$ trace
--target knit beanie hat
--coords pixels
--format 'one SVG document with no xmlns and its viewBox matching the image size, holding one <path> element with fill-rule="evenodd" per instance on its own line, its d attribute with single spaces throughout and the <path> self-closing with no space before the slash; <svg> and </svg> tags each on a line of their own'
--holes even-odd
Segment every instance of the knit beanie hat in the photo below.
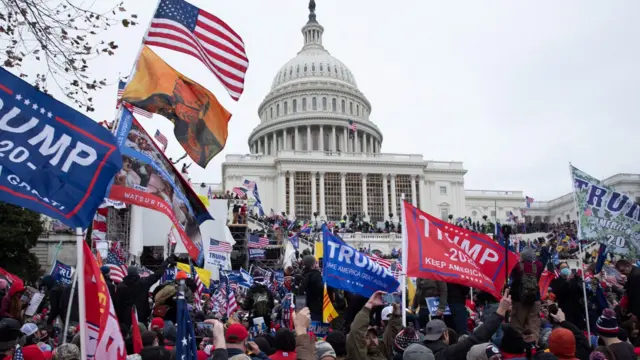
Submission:
<svg viewBox="0 0 640 360">
<path fill-rule="evenodd" d="M 332 331 L 325 337 L 325 341 L 327 341 L 332 347 L 338 357 L 343 357 L 347 355 L 346 346 L 346 337 L 344 333 L 340 331 Z"/>
<path fill-rule="evenodd" d="M 110 275 L 110 269 L 109 267 L 105 265 L 100 268 L 100 270 L 103 275 Z"/>
<path fill-rule="evenodd" d="M 487 351 L 487 346 L 491 344 L 487 343 L 483 343 L 472 346 L 467 354 L 466 360 L 486 360 L 488 359 L 486 349 Z"/>
<path fill-rule="evenodd" d="M 526 344 L 524 340 L 523 336 L 517 329 L 512 326 L 508 324 L 503 324 L 502 327 L 503 333 L 503 337 L 499 348 L 503 353 L 514 354 L 521 354 L 525 353 L 526 349 Z"/>
<path fill-rule="evenodd" d="M 615 312 L 611 309 L 608 308 L 603 310 L 602 315 L 598 319 L 596 324 L 598 332 L 601 337 L 615 338 L 618 334 L 618 321 Z"/>
<path fill-rule="evenodd" d="M 527 247 L 521 251 L 520 254 L 520 258 L 524 261 L 534 261 L 535 259 L 535 253 L 533 249 L 529 247 Z"/>
<path fill-rule="evenodd" d="M 402 355 L 408 346 L 414 343 L 419 343 L 420 341 L 419 337 L 415 330 L 411 327 L 407 327 L 400 331 L 395 338 L 393 346 L 393 351 L 394 355 Z"/>
<path fill-rule="evenodd" d="M 575 338 L 573 334 L 570 330 L 563 328 L 555 328 L 551 333 L 549 337 L 548 343 L 549 347 L 549 351 L 558 357 L 559 359 L 568 358 L 572 359 L 575 358 L 576 346 L 576 342 Z"/>
<path fill-rule="evenodd" d="M 320 360 L 325 357 L 329 356 L 334 358 L 335 359 L 337 358 L 336 353 L 332 347 L 328 342 L 324 341 L 321 340 L 316 343 L 316 356 L 317 360 Z"/>
</svg>

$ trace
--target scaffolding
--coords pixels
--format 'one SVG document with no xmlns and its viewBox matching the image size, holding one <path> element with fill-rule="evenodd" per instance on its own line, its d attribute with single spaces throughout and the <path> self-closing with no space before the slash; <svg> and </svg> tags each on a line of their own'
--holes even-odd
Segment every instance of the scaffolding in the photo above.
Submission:
<svg viewBox="0 0 640 360">
<path fill-rule="evenodd" d="M 248 270 L 249 266 L 248 247 L 247 249 L 248 237 L 248 228 L 246 224 L 229 224 L 228 227 L 235 242 L 231 256 L 231 264 L 233 270 L 238 270 L 241 268 Z"/>
<path fill-rule="evenodd" d="M 116 209 L 110 206 L 107 216 L 107 225 L 106 240 L 112 243 L 119 243 L 120 248 L 125 249 L 125 254 L 129 254 L 130 232 L 130 207 L 120 209 Z"/>
</svg>

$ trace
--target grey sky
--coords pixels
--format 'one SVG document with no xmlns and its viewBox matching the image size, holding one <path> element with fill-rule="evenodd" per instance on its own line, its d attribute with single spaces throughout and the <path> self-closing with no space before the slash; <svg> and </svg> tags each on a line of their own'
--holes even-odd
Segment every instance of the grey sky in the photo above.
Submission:
<svg viewBox="0 0 640 360">
<path fill-rule="evenodd" d="M 639 173 L 637 136 L 640 132 L 640 45 L 639 1 L 440 1 L 404 0 L 392 2 L 356 0 L 317 0 L 317 20 L 325 27 L 324 46 L 352 70 L 360 88 L 372 103 L 371 118 L 385 135 L 381 151 L 388 153 L 421 153 L 426 159 L 463 161 L 466 169 L 465 188 L 470 189 L 520 190 L 538 200 L 549 200 L 570 191 L 568 161 L 595 177 L 603 178 L 620 172 Z M 232 114 L 226 149 L 212 161 L 206 170 L 191 166 L 191 175 L 196 181 L 220 182 L 220 165 L 227 153 L 248 153 L 247 136 L 259 122 L 257 107 L 269 90 L 274 76 L 280 67 L 300 50 L 302 42 L 301 28 L 307 20 L 307 0 L 246 1 L 190 0 L 193 4 L 221 17 L 244 38 L 250 62 L 244 94 L 238 103 L 234 102 L 204 65 L 189 56 L 153 48 L 173 67 L 209 88 Z M 101 91 L 93 117 L 96 121 L 113 118 L 118 72 L 127 75 L 156 0 L 124 1 L 127 9 L 139 15 L 141 24 L 133 29 L 116 28 L 108 38 L 119 40 L 120 49 L 116 56 L 99 59 L 93 63 L 93 73 L 113 80 L 114 85 Z M 172 135 L 172 124 L 157 115 L 153 120 L 140 119 L 152 135 L 158 127 L 170 140 L 168 155 L 176 158 L 184 153 Z"/>
</svg>

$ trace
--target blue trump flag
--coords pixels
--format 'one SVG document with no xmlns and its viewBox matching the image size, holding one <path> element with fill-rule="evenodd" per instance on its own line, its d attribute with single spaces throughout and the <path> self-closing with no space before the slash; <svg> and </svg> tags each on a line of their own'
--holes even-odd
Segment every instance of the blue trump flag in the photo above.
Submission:
<svg viewBox="0 0 640 360">
<path fill-rule="evenodd" d="M 399 283 L 390 272 L 379 265 L 364 254 L 357 251 L 338 237 L 332 234 L 325 224 L 322 226 L 323 240 L 323 279 L 328 286 L 339 289 L 358 294 L 365 297 L 370 297 L 374 292 L 379 291 L 392 292 L 398 289 Z"/>
<path fill-rule="evenodd" d="M 56 260 L 52 269 L 51 275 L 56 281 L 69 286 L 72 282 L 72 276 L 73 270 L 71 266 L 67 265 Z"/>
<path fill-rule="evenodd" d="M 68 226 L 86 228 L 91 223 L 96 210 L 103 201 L 108 186 L 116 173 L 122 166 L 122 160 L 113 136 L 110 132 L 89 118 L 58 101 L 3 69 L 0 69 L 0 200 L 20 206 L 59 220 Z"/>
</svg>

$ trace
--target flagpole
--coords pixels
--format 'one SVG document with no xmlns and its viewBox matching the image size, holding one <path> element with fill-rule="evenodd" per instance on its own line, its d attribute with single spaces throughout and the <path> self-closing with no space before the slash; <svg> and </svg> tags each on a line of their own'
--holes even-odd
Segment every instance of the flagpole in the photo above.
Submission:
<svg viewBox="0 0 640 360">
<path fill-rule="evenodd" d="M 85 293 L 84 254 L 84 237 L 82 233 L 82 228 L 78 227 L 77 226 L 76 231 L 77 259 L 77 274 L 76 278 L 78 285 L 78 298 L 79 318 L 81 339 L 80 344 L 81 359 L 87 359 L 87 351 L 86 347 L 88 339 L 87 332 L 86 309 Z M 73 297 L 68 300 L 71 304 L 73 301 Z M 66 337 L 66 334 L 62 335 Z M 69 311 L 67 315 L 68 317 Z"/>
<path fill-rule="evenodd" d="M 591 347 L 591 339 L 590 322 L 589 318 L 587 297 L 586 290 L 586 286 L 584 272 L 583 258 L 584 256 L 580 238 L 577 239 L 579 250 L 579 263 L 580 269 L 582 273 L 582 283 L 584 302 L 585 314 L 587 329 L 587 338 Z M 578 205 L 575 192 L 575 185 L 573 180 L 572 165 L 569 161 L 570 169 L 570 177 L 572 184 L 572 188 L 574 207 L 577 213 L 578 227 L 577 234 L 581 234 L 580 228 L 581 226 L 581 220 L 580 213 L 581 209 L 578 209 Z"/>
<path fill-rule="evenodd" d="M 405 195 L 403 192 L 401 195 L 401 206 L 402 228 L 401 238 L 402 240 L 402 252 L 401 257 L 403 270 L 400 277 L 401 281 L 400 281 L 402 293 L 402 302 L 401 306 L 402 314 L 402 321 L 403 327 L 406 327 L 407 320 L 406 317 L 407 289 L 407 279 L 406 275 L 407 267 L 407 258 L 408 260 L 407 249 L 408 245 L 406 224 L 407 224 L 406 218 L 405 205 Z"/>
<path fill-rule="evenodd" d="M 68 300 L 67 311 L 65 318 L 63 335 L 63 340 L 62 342 L 63 344 L 67 342 L 67 337 L 66 335 L 68 330 L 70 319 L 70 317 L 73 301 L 74 296 L 76 289 L 78 277 L 79 267 L 77 267 L 74 276 L 70 293 L 70 296 Z"/>
</svg>

